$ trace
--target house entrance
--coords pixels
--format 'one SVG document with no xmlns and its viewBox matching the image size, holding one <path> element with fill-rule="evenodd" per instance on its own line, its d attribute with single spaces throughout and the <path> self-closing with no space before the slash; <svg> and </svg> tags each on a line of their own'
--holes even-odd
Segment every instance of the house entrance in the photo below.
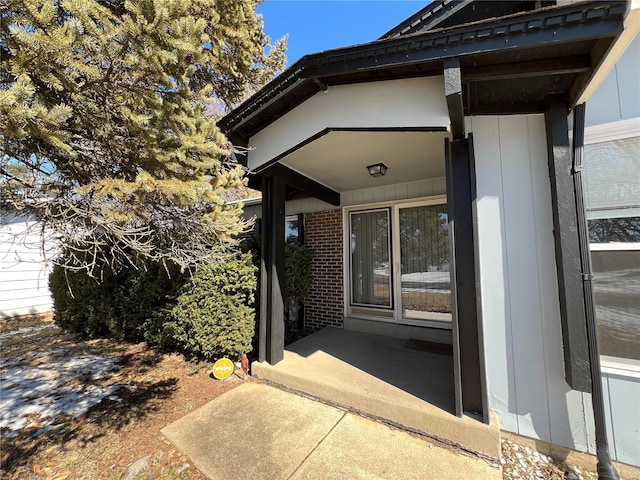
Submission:
<svg viewBox="0 0 640 480">
<path fill-rule="evenodd" d="M 451 328 L 451 285 L 449 267 L 448 221 L 445 196 L 415 201 L 373 206 L 369 208 L 357 207 L 348 210 L 349 236 L 349 284 L 350 312 L 352 316 L 409 325 Z"/>
</svg>

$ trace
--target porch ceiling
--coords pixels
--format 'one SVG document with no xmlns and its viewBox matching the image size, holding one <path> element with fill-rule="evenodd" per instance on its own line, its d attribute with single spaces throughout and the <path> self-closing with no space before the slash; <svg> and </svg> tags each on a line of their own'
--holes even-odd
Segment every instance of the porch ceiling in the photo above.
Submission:
<svg viewBox="0 0 640 480">
<path fill-rule="evenodd" d="M 444 177 L 445 173 L 444 152 L 444 139 L 450 134 L 445 132 L 403 131 L 329 131 L 328 133 L 298 149 L 280 160 L 281 163 L 328 187 L 340 192 L 407 182 L 428 178 Z M 365 166 L 381 162 L 389 166 L 385 176 L 374 178 L 369 175 Z"/>
</svg>

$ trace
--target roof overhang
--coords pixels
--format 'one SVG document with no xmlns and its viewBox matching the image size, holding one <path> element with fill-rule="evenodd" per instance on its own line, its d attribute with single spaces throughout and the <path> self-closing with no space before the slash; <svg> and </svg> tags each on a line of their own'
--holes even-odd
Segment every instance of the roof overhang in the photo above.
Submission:
<svg viewBox="0 0 640 480">
<path fill-rule="evenodd" d="M 459 60 L 462 83 L 462 93 L 465 115 L 486 114 L 540 113 L 544 111 L 545 100 L 549 95 L 566 97 L 569 107 L 585 100 L 609 67 L 610 61 L 617 58 L 638 29 L 636 14 L 625 1 L 598 1 L 556 6 L 455 27 L 397 37 L 305 56 L 222 119 L 218 124 L 234 143 L 246 145 L 249 138 L 320 91 L 335 85 L 443 74 L 445 61 L 454 58 Z"/>
</svg>

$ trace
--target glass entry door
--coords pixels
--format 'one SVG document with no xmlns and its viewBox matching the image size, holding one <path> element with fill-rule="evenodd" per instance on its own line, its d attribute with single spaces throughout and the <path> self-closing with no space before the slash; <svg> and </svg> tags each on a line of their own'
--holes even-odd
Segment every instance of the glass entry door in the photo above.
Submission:
<svg viewBox="0 0 640 480">
<path fill-rule="evenodd" d="M 396 250 L 397 259 L 396 294 L 399 301 L 398 312 L 399 322 L 408 323 L 426 320 L 451 323 L 451 287 L 449 265 L 449 248 L 446 204 L 436 204 L 433 205 L 396 206 L 397 243 Z"/>
<path fill-rule="evenodd" d="M 392 308 L 392 289 L 390 265 L 390 234 L 389 209 L 380 209 L 367 211 L 351 213 L 350 219 L 351 229 L 350 233 L 351 267 L 351 305 L 372 306 L 382 308 Z"/>
<path fill-rule="evenodd" d="M 443 197 L 427 200 L 384 205 L 365 210 L 349 210 L 349 227 L 348 231 L 350 314 L 382 321 L 443 328 L 451 328 L 451 285 L 449 267 L 448 219 Z"/>
</svg>

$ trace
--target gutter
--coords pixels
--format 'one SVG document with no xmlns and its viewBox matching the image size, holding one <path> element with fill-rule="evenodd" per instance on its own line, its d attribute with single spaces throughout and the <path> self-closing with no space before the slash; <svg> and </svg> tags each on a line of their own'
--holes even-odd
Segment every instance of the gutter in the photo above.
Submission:
<svg viewBox="0 0 640 480">
<path fill-rule="evenodd" d="M 595 425 L 597 464 L 598 480 L 620 480 L 620 476 L 611 462 L 607 433 L 601 373 L 600 355 L 598 343 L 592 282 L 593 278 L 589 246 L 589 239 L 582 178 L 584 141 L 585 109 L 585 103 L 575 106 L 574 114 L 573 162 L 572 171 L 576 202 L 578 237 L 580 245 L 580 253 L 585 309 L 585 315 L 589 353 L 590 373 L 592 388 L 592 403 Z"/>
<path fill-rule="evenodd" d="M 227 202 L 226 201 L 227 205 L 235 205 L 241 203 L 245 206 L 247 206 L 258 205 L 262 203 L 262 197 L 253 197 L 251 198 L 243 199 L 239 200 L 235 200 Z"/>
</svg>

